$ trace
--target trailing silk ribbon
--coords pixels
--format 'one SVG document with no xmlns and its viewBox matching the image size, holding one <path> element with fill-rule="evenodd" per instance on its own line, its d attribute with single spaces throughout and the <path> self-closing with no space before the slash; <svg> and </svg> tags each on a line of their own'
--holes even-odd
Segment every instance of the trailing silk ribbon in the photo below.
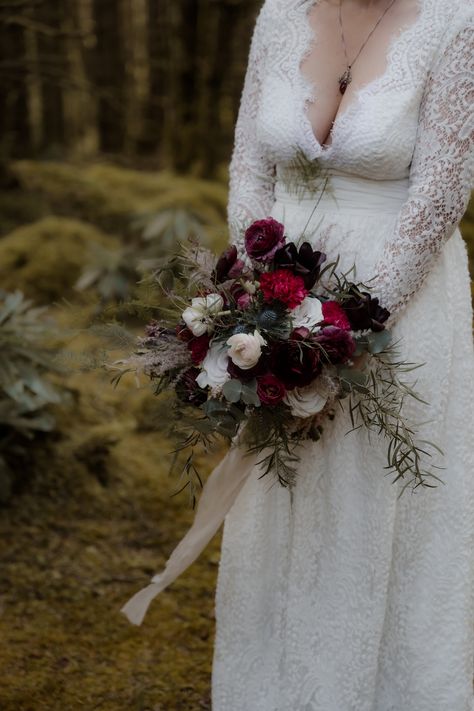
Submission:
<svg viewBox="0 0 474 711">
<path fill-rule="evenodd" d="M 132 624 L 140 625 L 152 600 L 194 562 L 220 527 L 255 465 L 257 460 L 257 454 L 247 454 L 239 445 L 233 445 L 208 478 L 203 488 L 197 508 L 194 521 L 190 529 L 172 553 L 167 562 L 163 571 L 152 578 L 151 584 L 139 591 L 120 609 Z"/>
</svg>

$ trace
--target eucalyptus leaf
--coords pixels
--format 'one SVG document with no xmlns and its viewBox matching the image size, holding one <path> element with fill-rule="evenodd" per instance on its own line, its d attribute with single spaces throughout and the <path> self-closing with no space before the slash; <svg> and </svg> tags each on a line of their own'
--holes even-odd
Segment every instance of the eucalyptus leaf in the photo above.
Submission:
<svg viewBox="0 0 474 711">
<path fill-rule="evenodd" d="M 237 379 L 231 379 L 226 381 L 222 389 L 222 393 L 227 400 L 232 403 L 236 403 L 239 402 L 242 395 L 243 390 L 243 386 L 241 382 Z"/>
<path fill-rule="evenodd" d="M 377 354 L 383 351 L 388 346 L 391 341 L 391 336 L 390 332 L 386 330 L 376 332 L 372 332 L 367 336 L 368 347 L 369 351 L 373 354 Z"/>
</svg>

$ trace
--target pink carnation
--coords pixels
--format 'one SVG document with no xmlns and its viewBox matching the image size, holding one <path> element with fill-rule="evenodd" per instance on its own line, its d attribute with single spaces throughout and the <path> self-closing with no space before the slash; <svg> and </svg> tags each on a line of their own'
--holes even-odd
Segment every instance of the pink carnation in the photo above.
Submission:
<svg viewBox="0 0 474 711">
<path fill-rule="evenodd" d="M 341 305 L 336 301 L 327 301 L 322 303 L 322 311 L 324 319 L 324 325 L 332 325 L 345 330 L 351 330 L 351 325 L 345 312 Z"/>
<path fill-rule="evenodd" d="M 293 309 L 303 301 L 308 292 L 305 287 L 303 278 L 286 269 L 279 269 L 273 272 L 263 273 L 260 277 L 260 287 L 263 293 L 265 301 L 269 302 L 275 300 L 279 301 L 286 305 L 289 309 Z"/>
</svg>

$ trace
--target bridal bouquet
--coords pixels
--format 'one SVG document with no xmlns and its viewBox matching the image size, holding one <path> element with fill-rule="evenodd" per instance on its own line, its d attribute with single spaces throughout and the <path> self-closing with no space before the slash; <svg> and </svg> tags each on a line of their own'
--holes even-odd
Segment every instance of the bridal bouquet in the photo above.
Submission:
<svg viewBox="0 0 474 711">
<path fill-rule="evenodd" d="M 429 486 L 434 473 L 420 464 L 431 443 L 417 441 L 415 433 L 403 417 L 402 405 L 406 396 L 420 398 L 398 375 L 419 366 L 395 360 L 390 332 L 383 326 L 390 314 L 364 284 L 356 283 L 337 271 L 337 261 L 327 265 L 326 255 L 305 242 L 298 245 L 286 239 L 284 226 L 271 217 L 252 223 L 245 232 L 245 254 L 239 256 L 235 246 L 230 246 L 219 258 L 192 241 L 154 274 L 166 295 L 166 313 L 162 319 L 150 322 L 133 355 L 117 363 L 122 374 L 129 370 L 145 373 L 156 386 L 156 392 L 173 389 L 181 425 L 186 429 L 181 446 L 192 452 L 184 464 L 187 475 L 198 475 L 191 456 L 197 444 L 208 445 L 217 434 L 236 441 L 260 455 L 263 474 L 273 473 L 284 487 L 295 483 L 299 441 L 308 438 L 316 440 L 322 436 L 326 421 L 335 417 L 337 408 L 348 409 L 353 428 L 362 427 L 387 439 L 387 469 L 408 484 Z"/>
</svg>

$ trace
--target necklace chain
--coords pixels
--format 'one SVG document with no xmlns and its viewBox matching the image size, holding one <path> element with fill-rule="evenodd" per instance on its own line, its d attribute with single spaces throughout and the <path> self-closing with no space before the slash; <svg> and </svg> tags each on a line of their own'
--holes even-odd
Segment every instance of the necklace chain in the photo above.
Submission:
<svg viewBox="0 0 474 711">
<path fill-rule="evenodd" d="M 348 86 L 352 80 L 352 68 L 359 56 L 375 31 L 385 16 L 397 0 L 392 0 L 379 18 L 361 46 L 357 54 L 350 64 L 349 61 L 347 51 L 347 47 L 344 33 L 342 17 L 342 4 L 343 0 L 340 0 L 339 7 L 339 22 L 341 34 L 341 38 L 345 56 L 346 64 L 346 71 L 339 77 L 338 81 L 341 94 L 344 94 Z"/>
</svg>

